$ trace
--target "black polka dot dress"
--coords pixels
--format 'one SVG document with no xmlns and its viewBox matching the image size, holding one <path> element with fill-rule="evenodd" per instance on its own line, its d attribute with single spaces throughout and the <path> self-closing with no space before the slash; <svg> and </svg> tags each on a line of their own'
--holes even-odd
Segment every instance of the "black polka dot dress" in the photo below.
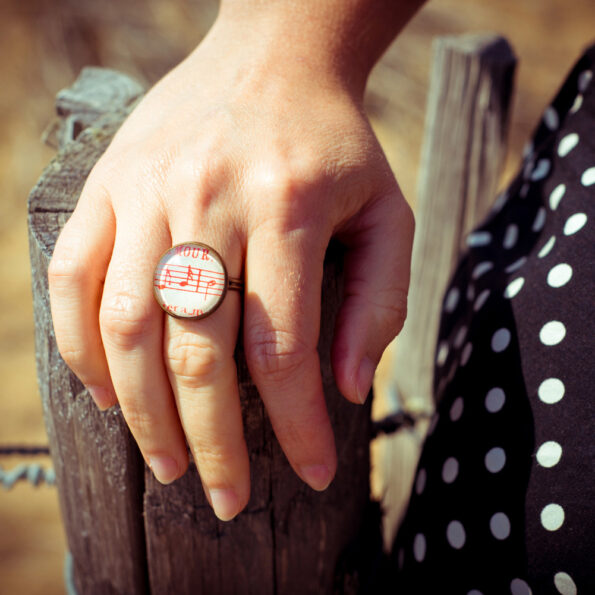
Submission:
<svg viewBox="0 0 595 595">
<path fill-rule="evenodd" d="M 541 121 L 526 154 L 520 174 L 497 200 L 489 219 L 468 237 L 468 248 L 445 295 L 436 356 L 435 388 L 439 404 L 421 456 L 408 511 L 392 548 L 393 567 L 399 571 L 394 593 L 483 595 L 576 594 L 595 593 L 594 425 L 595 372 L 594 349 L 595 328 L 593 306 L 595 291 L 595 81 L 595 45 L 579 61 Z"/>
</svg>

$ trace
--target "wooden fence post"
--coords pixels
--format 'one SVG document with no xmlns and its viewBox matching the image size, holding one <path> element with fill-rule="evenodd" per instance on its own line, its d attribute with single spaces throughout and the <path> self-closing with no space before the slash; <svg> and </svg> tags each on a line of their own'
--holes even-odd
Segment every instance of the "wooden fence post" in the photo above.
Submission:
<svg viewBox="0 0 595 595">
<path fill-rule="evenodd" d="M 435 42 L 416 206 L 416 238 L 414 244 L 408 319 L 397 343 L 394 376 L 399 396 L 406 402 L 416 401 L 422 408 L 431 409 L 434 354 L 443 293 L 456 263 L 466 235 L 485 216 L 497 189 L 505 154 L 516 58 L 508 42 L 501 37 L 491 34 L 438 37 Z"/>
<path fill-rule="evenodd" d="M 338 475 L 326 493 L 315 493 L 294 475 L 278 445 L 246 366 L 241 344 L 236 354 L 246 436 L 251 460 L 252 497 L 246 511 L 227 524 L 217 520 L 207 504 L 194 464 L 184 477 L 167 487 L 157 483 L 145 467 L 117 406 L 102 414 L 94 406 L 87 392 L 57 353 L 48 300 L 47 268 L 59 232 L 73 210 L 86 177 L 142 91 L 132 80 L 112 71 L 86 69 L 72 88 L 58 95 L 58 111 L 63 119 L 53 132 L 61 148 L 30 195 L 29 226 L 35 314 L 38 375 L 68 543 L 72 554 L 75 584 L 79 594 L 198 594 L 355 593 L 369 577 L 356 559 L 373 558 L 381 544 L 379 515 L 370 525 L 369 470 L 370 408 L 348 404 L 335 387 L 330 362 L 330 349 L 334 320 L 341 299 L 342 253 L 334 246 L 327 253 L 323 286 L 321 333 L 319 348 L 326 399 L 335 432 L 339 459 Z M 369 534 L 369 541 L 358 540 L 361 530 Z"/>
<path fill-rule="evenodd" d="M 435 41 L 416 205 L 416 235 L 414 244 L 408 318 L 392 352 L 392 376 L 386 389 L 394 407 L 402 407 L 411 412 L 433 412 L 433 369 L 442 297 L 468 233 L 485 215 L 496 192 L 505 154 L 516 60 L 513 50 L 504 38 L 492 34 L 438 37 Z M 382 472 L 385 489 L 385 540 L 389 544 L 406 506 L 425 431 L 423 427 L 416 433 L 403 431 L 382 440 Z"/>
</svg>

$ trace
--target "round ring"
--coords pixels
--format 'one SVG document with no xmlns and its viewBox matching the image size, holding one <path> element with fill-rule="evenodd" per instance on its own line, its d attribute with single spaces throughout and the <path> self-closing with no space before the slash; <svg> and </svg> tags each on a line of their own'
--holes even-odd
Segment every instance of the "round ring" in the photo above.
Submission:
<svg viewBox="0 0 595 595">
<path fill-rule="evenodd" d="M 206 244 L 195 242 L 185 242 L 168 249 L 160 258 L 155 269 L 153 281 L 154 295 L 161 308 L 168 314 L 176 318 L 193 319 L 200 319 L 210 315 L 220 306 L 228 290 L 243 291 L 243 281 L 229 278 L 223 260 L 216 250 Z"/>
</svg>

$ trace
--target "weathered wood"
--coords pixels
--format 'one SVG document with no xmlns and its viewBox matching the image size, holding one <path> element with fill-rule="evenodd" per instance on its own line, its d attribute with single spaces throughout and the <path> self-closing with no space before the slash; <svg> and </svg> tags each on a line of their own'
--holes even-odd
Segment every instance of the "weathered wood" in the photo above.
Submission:
<svg viewBox="0 0 595 595">
<path fill-rule="evenodd" d="M 70 371 L 58 354 L 52 325 L 48 295 L 47 270 L 58 233 L 74 208 L 85 179 L 97 158 L 106 148 L 134 95 L 113 91 L 113 101 L 105 103 L 104 112 L 110 112 L 81 134 L 80 142 L 70 142 L 65 134 L 60 137 L 65 149 L 52 161 L 31 193 L 29 204 L 29 229 L 36 335 L 36 360 L 45 421 L 59 489 L 60 504 L 68 542 L 73 558 L 77 589 L 80 594 L 143 593 L 147 591 L 147 576 L 142 511 L 143 472 L 141 458 L 131 439 L 118 409 L 100 413 L 79 381 Z"/>
<path fill-rule="evenodd" d="M 185 593 L 213 595 L 231 593 L 353 593 L 364 578 L 361 567 L 350 558 L 348 551 L 363 530 L 369 510 L 369 406 L 357 407 L 342 399 L 334 383 L 330 362 L 330 346 L 335 318 L 341 298 L 342 254 L 335 246 L 329 250 L 325 264 L 320 345 L 321 365 L 327 403 L 335 432 L 340 465 L 334 482 L 326 492 L 317 494 L 299 480 L 289 466 L 273 434 L 256 389 L 250 379 L 241 344 L 236 353 L 246 437 L 251 459 L 252 496 L 246 511 L 229 524 L 218 521 L 208 505 L 193 463 L 185 476 L 168 487 L 158 484 L 145 466 L 117 408 L 104 413 L 97 412 L 86 391 L 58 356 L 50 316 L 47 289 L 47 267 L 59 232 L 75 205 L 86 177 L 130 109 L 131 100 L 106 105 L 105 114 L 87 125 L 74 142 L 66 134 L 63 149 L 51 163 L 30 196 L 29 215 L 35 305 L 38 372 L 68 542 L 74 561 L 76 583 L 80 593 Z M 378 546 L 379 526 L 371 528 L 370 543 Z"/>
<path fill-rule="evenodd" d="M 44 133 L 43 140 L 49 145 L 61 148 L 78 137 L 83 130 L 91 125 L 108 110 L 120 109 L 125 108 L 134 103 L 143 93 L 143 87 L 133 79 L 117 71 L 105 68 L 91 67 L 84 67 L 72 86 L 62 90 L 56 95 L 56 108 L 57 116 Z"/>
<path fill-rule="evenodd" d="M 434 54 L 419 182 L 416 215 L 417 225 L 414 245 L 408 319 L 397 343 L 395 363 L 395 379 L 400 397 L 410 407 L 431 410 L 434 355 L 443 293 L 455 265 L 466 235 L 485 215 L 496 190 L 504 159 L 516 58 L 507 41 L 495 35 L 467 35 L 439 38 L 435 41 Z"/>
</svg>

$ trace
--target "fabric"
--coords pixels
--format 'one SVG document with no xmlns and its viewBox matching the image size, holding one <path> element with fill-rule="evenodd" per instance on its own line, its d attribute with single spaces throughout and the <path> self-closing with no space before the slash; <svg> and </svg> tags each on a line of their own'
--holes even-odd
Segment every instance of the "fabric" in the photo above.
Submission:
<svg viewBox="0 0 595 595">
<path fill-rule="evenodd" d="M 439 404 L 423 449 L 408 511 L 393 546 L 393 565 L 400 570 L 394 593 L 485 595 L 510 593 L 514 595 L 595 593 L 594 456 L 594 412 L 595 368 L 593 360 L 595 273 L 594 239 L 595 191 L 595 45 L 579 61 L 540 122 L 519 174 L 504 194 L 498 198 L 489 219 L 469 236 L 467 250 L 445 295 L 436 356 L 435 389 Z"/>
</svg>

